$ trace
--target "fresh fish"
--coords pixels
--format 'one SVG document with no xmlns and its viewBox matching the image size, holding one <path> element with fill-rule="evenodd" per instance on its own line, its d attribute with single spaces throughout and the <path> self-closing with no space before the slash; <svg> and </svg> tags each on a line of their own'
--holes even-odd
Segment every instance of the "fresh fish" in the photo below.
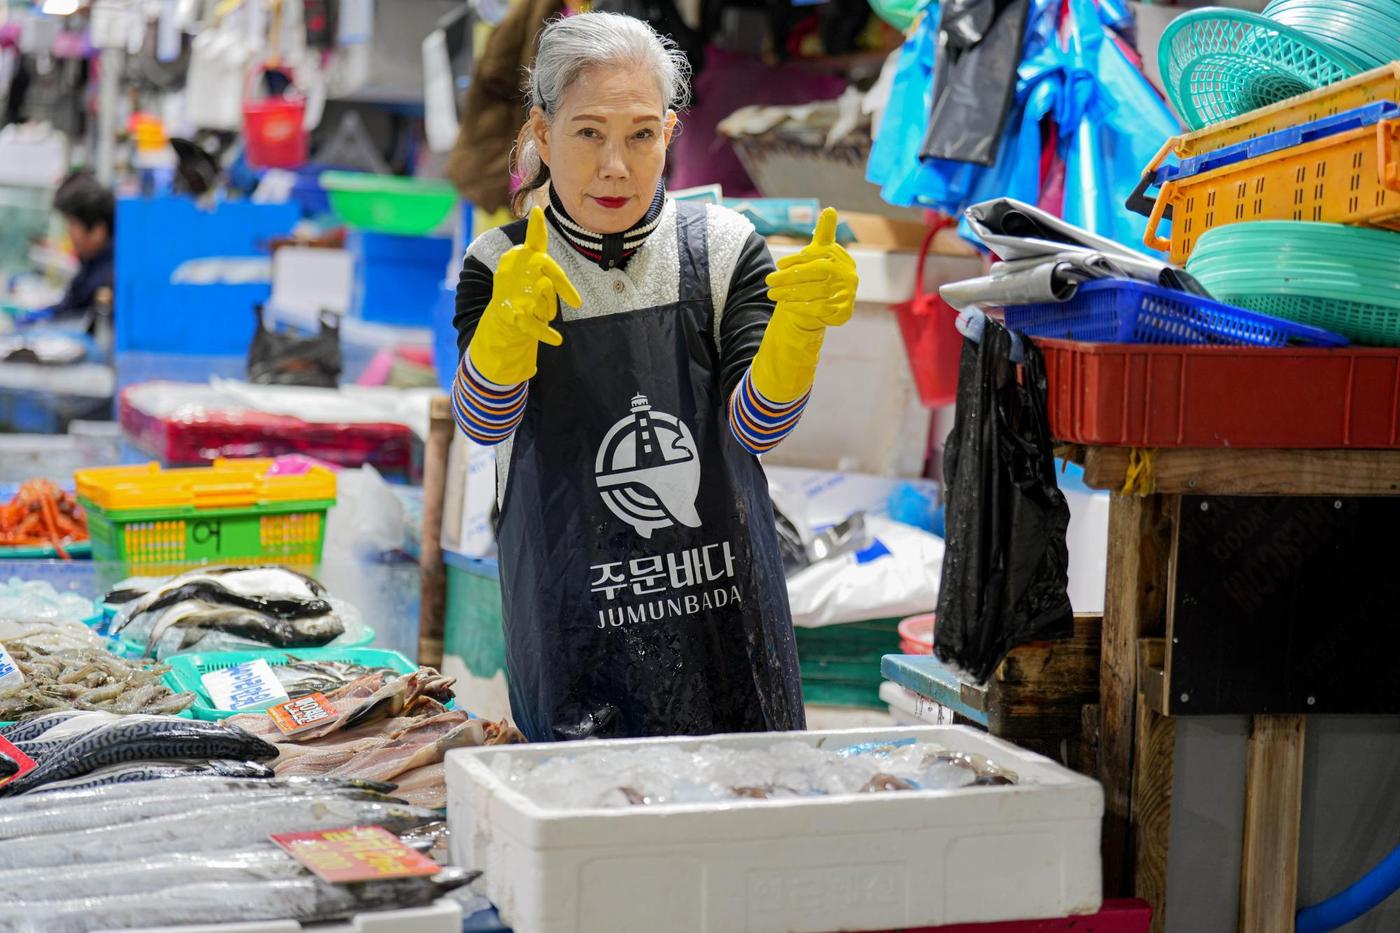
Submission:
<svg viewBox="0 0 1400 933">
<path fill-rule="evenodd" d="M 232 636 L 281 648 L 323 646 L 345 632 L 344 622 L 331 611 L 319 615 L 285 618 L 239 607 L 222 606 L 202 599 L 188 599 L 157 614 L 147 637 L 146 656 L 153 656 L 169 631 L 178 630 L 182 633 L 180 639 L 170 647 L 172 651 L 185 651 L 193 648 L 211 632 L 221 632 Z"/>
<path fill-rule="evenodd" d="M 270 772 L 266 777 L 243 777 L 209 774 L 174 776 L 154 784 L 143 782 L 112 783 L 79 788 L 56 788 L 54 784 L 20 797 L 0 799 L 0 819 L 15 814 L 42 811 L 61 805 L 83 806 L 96 802 L 108 803 L 165 794 L 187 796 L 199 793 L 215 793 L 223 791 L 255 791 L 260 788 L 299 788 L 309 792 L 317 788 L 339 789 L 347 788 L 389 793 L 396 789 L 394 783 L 322 778 L 271 778 Z"/>
<path fill-rule="evenodd" d="M 423 825 L 400 835 L 400 841 L 409 846 L 427 851 L 441 851 L 446 852 L 450 833 L 449 824 L 443 820 Z M 0 879 L 0 888 L 5 884 L 5 879 Z"/>
<path fill-rule="evenodd" d="M 427 906 L 443 895 L 472 881 L 479 873 L 448 867 L 434 876 L 337 885 L 329 884 L 312 876 L 249 882 L 220 881 L 168 887 L 159 891 L 62 901 L 22 902 L 0 905 L 0 931 L 7 933 L 86 933 L 90 931 L 193 923 L 250 922 L 289 919 L 306 923 L 344 919 L 361 912 Z"/>
<path fill-rule="evenodd" d="M 56 801 L 49 809 L 12 814 L 0 810 L 0 841 L 27 836 L 74 832 L 129 823 L 211 807 L 220 807 L 255 799 L 266 800 L 313 795 L 343 797 L 347 799 L 403 803 L 380 792 L 352 787 L 336 787 L 328 783 L 272 786 L 270 782 L 263 782 L 263 786 L 244 790 L 214 789 L 175 794 L 163 793 L 113 800 L 94 800 L 82 805 L 71 801 Z"/>
<path fill-rule="evenodd" d="M 19 768 L 19 764 L 13 759 L 0 752 L 0 779 L 8 778 L 18 772 Z"/>
<path fill-rule="evenodd" d="M 72 710 L 34 715 L 6 728 L 0 730 L 0 736 L 13 743 L 37 738 L 59 723 L 85 714 Z"/>
<path fill-rule="evenodd" d="M 377 800 L 354 800 L 332 794 L 310 795 L 264 799 L 256 797 L 230 805 L 220 805 L 133 822 L 74 832 L 26 836 L 9 840 L 0 849 L 0 869 L 50 865 L 65 865 L 140 858 L 155 852 L 203 852 L 244 848 L 261 842 L 271 833 L 323 830 L 359 825 L 379 825 L 395 834 L 439 819 L 436 811 Z"/>
<path fill-rule="evenodd" d="M 374 668 L 348 662 L 321 660 L 302 660 L 288 654 L 289 663 L 273 667 L 273 671 L 285 691 L 293 698 L 316 692 L 328 694 L 367 675 L 382 671 L 389 676 L 395 676 L 397 672 L 386 668 Z"/>
<path fill-rule="evenodd" d="M 0 871 L 0 902 L 38 902 L 114 896 L 213 882 L 253 882 L 304 877 L 309 873 L 298 861 L 274 844 L 263 844 L 225 853 L 181 853 L 153 855 L 134 862 L 102 862 L 58 868 L 47 866 Z M 427 825 L 402 837 L 400 841 L 421 853 L 446 852 L 447 830 L 444 822 Z"/>
<path fill-rule="evenodd" d="M 41 741 L 45 742 L 66 739 L 87 732 L 118 719 L 118 714 L 102 711 L 66 711 L 64 712 L 42 715 L 20 724 L 15 730 L 21 730 L 31 726 L 41 726 L 39 731 L 17 737 L 6 736 L 13 742 L 28 741 Z"/>
<path fill-rule="evenodd" d="M 68 740 L 63 748 L 49 755 L 35 769 L 0 788 L 0 794 L 9 795 L 23 793 L 50 782 L 80 776 L 107 765 L 154 759 L 228 759 L 258 761 L 276 757 L 276 747 L 228 724 L 159 717 L 127 717 Z"/>
<path fill-rule="evenodd" d="M 210 779 L 215 778 L 237 778 L 267 780 L 274 776 L 273 769 L 255 762 L 214 759 L 206 762 L 196 761 L 143 761 L 131 764 L 119 764 L 100 768 L 76 778 L 46 783 L 36 790 L 19 797 L 0 798 L 0 805 L 53 791 L 58 792 L 76 791 L 115 785 L 139 784 L 150 781 L 160 781 L 163 787 L 165 781 L 184 778 Z"/>
<path fill-rule="evenodd" d="M 128 603 L 120 613 L 122 626 L 144 613 L 158 611 L 191 599 L 246 609 L 281 618 L 298 618 L 325 615 L 332 611 L 321 586 L 309 578 L 282 568 L 219 568 L 196 570 L 173 578 Z"/>
<path fill-rule="evenodd" d="M 368 779 L 387 780 L 414 769 L 442 761 L 447 751 L 453 748 L 483 746 L 487 738 L 487 723 L 483 720 L 469 720 L 464 711 L 450 711 L 411 727 L 383 746 L 365 752 L 329 772 L 327 776 L 361 776 Z"/>
</svg>

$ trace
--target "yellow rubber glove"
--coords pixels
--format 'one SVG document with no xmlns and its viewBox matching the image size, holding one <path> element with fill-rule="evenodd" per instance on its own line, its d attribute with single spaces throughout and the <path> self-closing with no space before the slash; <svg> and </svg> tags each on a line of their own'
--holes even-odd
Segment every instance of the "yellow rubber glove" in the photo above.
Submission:
<svg viewBox="0 0 1400 933">
<path fill-rule="evenodd" d="M 784 258 L 766 280 L 775 309 L 750 368 L 753 388 L 772 403 L 785 404 L 798 400 L 811 389 L 826 327 L 846 324 L 854 310 L 857 276 L 854 260 L 835 240 L 837 212 L 827 207 L 820 215 L 811 243 L 797 254 Z"/>
<path fill-rule="evenodd" d="M 560 266 L 547 254 L 548 236 L 543 212 L 535 207 L 530 213 L 524 243 L 508 250 L 502 257 L 494 276 L 492 296 L 479 322 L 468 348 L 468 355 L 477 372 L 490 382 L 508 386 L 526 381 L 536 373 L 539 343 L 562 346 L 563 336 L 549 325 L 559 311 L 556 296 L 575 308 L 581 305 L 581 297 Z"/>
</svg>

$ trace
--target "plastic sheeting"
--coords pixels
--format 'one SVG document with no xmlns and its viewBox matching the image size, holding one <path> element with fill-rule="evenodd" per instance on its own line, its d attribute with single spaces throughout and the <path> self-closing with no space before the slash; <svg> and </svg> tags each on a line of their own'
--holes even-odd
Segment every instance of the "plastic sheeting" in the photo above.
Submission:
<svg viewBox="0 0 1400 933">
<path fill-rule="evenodd" d="M 881 186 L 886 201 L 901 206 L 924 206 L 959 216 L 970 204 L 1007 196 L 1031 204 L 1042 203 L 1042 193 L 1055 183 L 1053 167 L 1064 165 L 1064 193 L 1043 203 L 1063 204 L 1064 219 L 1141 253 L 1145 220 L 1120 209 L 1163 139 L 1181 130 L 1165 103 L 1128 58 L 1105 23 L 1125 31 L 1127 19 L 1120 3 L 1097 6 L 1090 0 L 1030 0 L 1014 98 L 1001 134 L 994 163 L 987 167 L 948 160 L 919 158 L 934 99 L 940 5 L 932 2 L 908 34 L 895 67 L 889 99 L 867 168 L 867 179 Z M 1053 158 L 1044 159 L 1047 140 L 1054 146 Z"/>
</svg>

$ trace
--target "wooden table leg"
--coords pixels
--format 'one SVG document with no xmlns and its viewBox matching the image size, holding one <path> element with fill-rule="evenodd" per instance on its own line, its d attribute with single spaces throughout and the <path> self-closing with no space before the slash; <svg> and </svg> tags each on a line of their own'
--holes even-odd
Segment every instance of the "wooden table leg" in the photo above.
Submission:
<svg viewBox="0 0 1400 933">
<path fill-rule="evenodd" d="M 419 664 L 437 667 L 442 664 L 445 621 L 446 577 L 442 556 L 441 539 L 448 459 L 454 428 L 449 399 L 445 396 L 436 396 L 431 400 L 429 434 L 425 445 L 423 522 L 420 561 L 421 574 Z"/>
<path fill-rule="evenodd" d="M 1254 715 L 1248 748 L 1243 849 L 1241 866 L 1240 933 L 1270 933 L 1293 929 L 1297 903 L 1297 882 L 1302 791 L 1305 717 L 1300 715 Z"/>
<path fill-rule="evenodd" d="M 1159 496 L 1139 497 L 1114 494 L 1110 505 L 1107 578 L 1102 639 L 1100 697 L 1101 715 L 1099 776 L 1106 796 L 1103 838 L 1104 893 L 1106 897 L 1130 896 L 1133 753 L 1136 719 L 1138 638 L 1165 634 L 1165 598 L 1170 549 L 1170 517 L 1175 497 Z"/>
<path fill-rule="evenodd" d="M 1138 702 L 1132 812 L 1133 839 L 1134 895 L 1147 901 L 1152 907 L 1152 933 L 1162 933 L 1166 928 L 1167 873 L 1175 743 L 1175 723 L 1173 719 L 1155 712 L 1141 698 Z"/>
</svg>

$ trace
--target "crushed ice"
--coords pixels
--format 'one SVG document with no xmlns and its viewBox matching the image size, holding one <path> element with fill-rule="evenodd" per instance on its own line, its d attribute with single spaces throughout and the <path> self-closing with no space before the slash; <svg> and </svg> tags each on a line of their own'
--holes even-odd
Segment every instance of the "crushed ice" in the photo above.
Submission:
<svg viewBox="0 0 1400 933">
<path fill-rule="evenodd" d="M 541 806 L 554 809 L 576 809 L 706 803 L 748 799 L 772 799 L 912 790 L 930 790 L 1018 783 L 1016 776 L 978 755 L 954 751 L 937 745 L 905 739 L 891 743 L 872 743 L 827 750 L 799 741 L 778 742 L 766 748 L 738 749 L 709 744 L 690 749 L 662 745 L 639 749 L 591 749 L 531 762 L 512 755 L 498 755 L 493 766 L 502 779 Z"/>
</svg>

